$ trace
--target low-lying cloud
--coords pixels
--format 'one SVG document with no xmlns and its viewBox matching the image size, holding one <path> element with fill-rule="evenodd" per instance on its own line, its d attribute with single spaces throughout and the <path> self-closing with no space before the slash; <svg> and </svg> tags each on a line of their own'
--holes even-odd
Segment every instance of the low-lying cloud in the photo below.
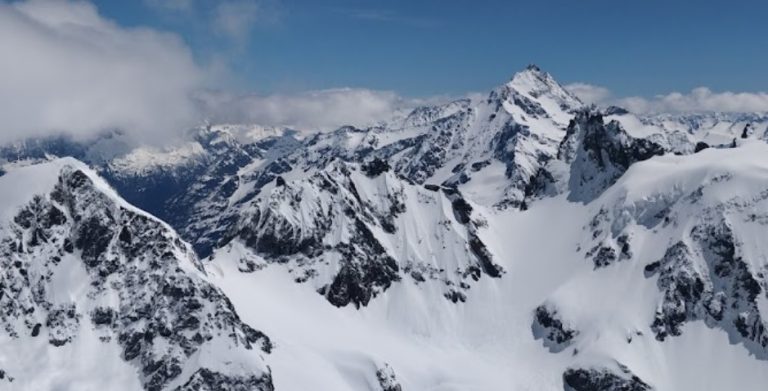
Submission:
<svg viewBox="0 0 768 391">
<path fill-rule="evenodd" d="M 387 120 L 420 104 L 440 102 L 447 99 L 418 100 L 405 98 L 392 91 L 380 91 L 361 88 L 343 88 L 285 94 L 260 95 L 211 92 L 216 83 L 216 73 L 194 61 L 190 48 L 176 35 L 144 27 L 131 28 L 123 27 L 99 14 L 95 6 L 87 1 L 28 0 L 10 3 L 0 2 L 0 45 L 5 53 L 0 59 L 0 144 L 30 137 L 64 134 L 85 138 L 107 131 L 119 130 L 139 143 L 160 143 L 173 140 L 204 121 L 236 123 L 253 123 L 265 126 L 283 126 L 305 131 L 328 131 L 343 125 L 366 126 Z M 714 92 L 706 88 L 698 88 L 688 93 L 672 93 L 651 98 L 614 96 L 607 88 L 584 83 L 566 86 L 588 103 L 619 105 L 637 113 L 715 111 L 768 111 L 768 93 Z M 258 15 L 258 8 L 253 8 L 240 20 L 222 17 L 223 34 L 235 36 L 243 33 Z M 144 0 L 155 6 L 181 11 L 196 6 L 195 0 Z M 235 10 L 224 14 L 235 15 L 240 0 L 229 0 L 219 4 L 226 4 Z"/>
<path fill-rule="evenodd" d="M 192 94 L 204 86 L 205 72 L 193 61 L 190 51 L 177 36 L 146 28 L 124 28 L 101 16 L 93 4 L 81 1 L 33 0 L 8 4 L 0 2 L 0 45 L 4 53 L 0 62 L 0 116 L 3 120 L 0 131 L 0 143 L 27 137 L 43 136 L 54 133 L 68 133 L 75 136 L 87 136 L 113 129 L 121 129 L 142 141 L 153 142 L 170 137 L 199 121 Z"/>
<path fill-rule="evenodd" d="M 566 89 L 574 94 L 583 102 L 590 104 L 599 104 L 604 102 L 611 97 L 611 92 L 607 88 L 579 82 L 580 83 L 573 83 L 565 86 Z"/>
<path fill-rule="evenodd" d="M 204 121 L 238 123 L 255 123 L 266 126 L 283 126 L 312 131 L 332 130 L 342 125 L 366 126 L 392 117 L 396 111 L 415 106 L 421 101 L 405 99 L 393 92 L 351 88 L 344 88 L 286 94 L 260 95 L 253 94 L 237 95 L 224 92 L 211 92 L 207 88 L 215 84 L 212 73 L 194 61 L 190 50 L 178 36 L 148 28 L 125 28 L 102 16 L 91 2 L 83 1 L 30 0 L 8 4 L 0 2 L 0 46 L 5 50 L 0 65 L 0 113 L 3 120 L 0 130 L 0 144 L 25 138 L 65 134 L 85 139 L 110 130 L 119 130 L 134 141 L 142 143 L 164 143 L 184 135 L 189 128 L 200 125 Z M 178 10 L 188 7 L 191 1 L 159 1 L 155 3 Z M 243 24 L 226 33 L 240 34 Z M 225 2 L 234 7 L 239 2 Z"/>
<path fill-rule="evenodd" d="M 715 92 L 706 87 L 696 88 L 687 93 L 674 92 L 667 94 L 657 95 L 651 98 L 640 97 L 636 96 L 630 97 L 616 97 L 606 88 L 585 83 L 574 83 L 565 87 L 585 102 L 600 105 L 617 105 L 635 113 L 644 114 L 665 113 L 706 112 L 768 112 L 768 92 Z"/>
<path fill-rule="evenodd" d="M 276 94 L 264 96 L 256 95 L 236 95 L 220 92 L 201 93 L 198 97 L 201 106 L 212 122 L 256 123 L 262 125 L 287 127 L 307 131 L 329 131 L 344 125 L 363 126 L 372 125 L 389 119 L 398 112 L 412 108 L 423 101 L 406 99 L 393 92 L 350 88 L 341 88 L 288 94 Z"/>
</svg>

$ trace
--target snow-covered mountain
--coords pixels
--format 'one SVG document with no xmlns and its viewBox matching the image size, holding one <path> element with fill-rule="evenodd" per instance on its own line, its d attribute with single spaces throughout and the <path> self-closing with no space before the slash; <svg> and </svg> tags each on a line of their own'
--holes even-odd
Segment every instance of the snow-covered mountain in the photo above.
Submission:
<svg viewBox="0 0 768 391">
<path fill-rule="evenodd" d="M 30 141 L 1 149 L 0 198 L 1 301 L 4 306 L 0 380 L 13 389 L 110 388 L 161 390 L 555 390 L 763 390 L 768 382 L 768 279 L 768 250 L 760 239 L 768 223 L 768 117 L 762 114 L 697 114 L 638 116 L 616 107 L 587 107 L 540 68 L 531 65 L 485 96 L 415 109 L 408 115 L 368 129 L 348 127 L 308 136 L 289 130 L 240 125 L 211 125 L 195 130 L 187 144 L 165 149 L 143 148 L 121 151 L 110 136 L 89 144 L 60 139 Z M 89 358 L 80 363 L 65 360 L 73 354 Z"/>
<path fill-rule="evenodd" d="M 203 266 L 191 250 L 166 224 L 127 204 L 103 181 L 80 162 L 67 158 L 31 166 L 14 168 L 0 178 L 0 263 L 0 300 L 3 310 L 0 314 L 0 343 L 3 347 L 0 363 L 2 389 L 28 390 L 37 389 L 189 390 L 238 389 L 273 390 L 271 373 L 263 358 L 273 347 L 268 337 L 244 323 L 222 291 L 208 281 Z"/>
</svg>

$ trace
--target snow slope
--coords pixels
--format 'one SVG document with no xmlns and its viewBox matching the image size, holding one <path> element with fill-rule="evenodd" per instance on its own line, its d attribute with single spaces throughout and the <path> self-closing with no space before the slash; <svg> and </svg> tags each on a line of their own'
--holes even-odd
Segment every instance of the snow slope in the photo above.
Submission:
<svg viewBox="0 0 768 391">
<path fill-rule="evenodd" d="M 656 390 L 763 390 L 768 381 L 765 347 L 754 344 L 753 335 L 739 335 L 732 323 L 746 310 L 753 320 L 765 306 L 765 281 L 759 270 L 764 267 L 766 250 L 755 236 L 764 230 L 759 213 L 768 180 L 768 145 L 753 141 L 736 149 L 708 150 L 695 155 L 658 157 L 635 164 L 615 185 L 587 206 L 568 201 L 566 194 L 535 203 L 526 211 L 485 211 L 488 227 L 479 234 L 506 273 L 500 279 L 482 278 L 466 293 L 466 302 L 446 300 L 434 281 L 419 283 L 407 278 L 397 282 L 365 306 L 337 308 L 321 298 L 312 284 L 296 283 L 285 265 L 268 263 L 254 271 L 242 271 L 241 258 L 260 259 L 243 247 L 221 249 L 206 266 L 214 282 L 223 288 L 245 319 L 269 334 L 277 345 L 271 363 L 277 390 L 317 389 L 340 390 L 379 389 L 375 372 L 385 367 L 392 370 L 403 389 L 460 390 L 563 390 L 564 379 L 572 381 L 582 374 L 642 390 L 640 383 L 632 383 L 632 375 Z M 696 309 L 679 326 L 679 333 L 660 338 L 656 318 L 668 312 L 670 286 L 646 268 L 661 258 L 680 236 L 688 236 L 692 227 L 717 221 L 713 216 L 728 216 L 749 276 L 759 282 L 759 295 L 753 298 L 725 290 L 726 296 L 742 300 L 722 322 L 704 318 Z M 536 310 L 543 306 L 563 329 L 572 329 L 574 336 L 564 344 L 555 343 L 543 329 Z M 598 265 L 592 247 L 615 246 L 622 235 L 628 235 L 629 255 Z M 718 278 L 713 271 L 701 273 L 707 289 L 730 289 L 746 277 Z M 666 265 L 671 284 L 682 284 L 680 265 Z M 690 259 L 696 269 L 709 268 L 707 257 Z M 298 361 L 303 369 L 300 377 L 293 374 Z M 655 215 L 663 209 L 671 221 Z M 703 193 L 693 201 L 688 196 Z"/>
<path fill-rule="evenodd" d="M 220 251 L 238 254 L 246 247 L 258 255 L 289 267 L 297 281 L 309 282 L 335 305 L 366 305 L 376 296 L 400 280 L 407 279 L 415 282 L 438 281 L 440 291 L 452 301 L 462 301 L 473 284 L 485 276 L 498 279 L 504 273 L 477 234 L 486 221 L 454 188 L 424 187 L 408 183 L 394 175 L 384 162 L 360 166 L 337 161 L 300 180 L 287 180 L 281 177 L 267 187 L 243 209 L 238 222 L 224 239 L 231 242 Z M 249 271 L 264 267 L 263 259 L 248 260 L 245 256 L 241 269 Z"/>
<path fill-rule="evenodd" d="M 40 389 L 190 390 L 231 388 L 272 390 L 271 374 L 262 357 L 272 348 L 269 339 L 240 320 L 227 297 L 207 281 L 201 265 L 189 247 L 165 224 L 122 201 L 112 189 L 83 164 L 73 159 L 67 158 L 26 167 L 15 167 L 0 178 L 0 271 L 0 347 L 0 383 L 3 389 L 21 390 Z"/>
<path fill-rule="evenodd" d="M 0 171 L 0 324 L 0 384 L 15 389 L 81 389 L 214 390 L 504 390 L 611 391 L 764 390 L 768 381 L 766 248 L 762 241 L 768 222 L 768 151 L 764 114 L 701 114 L 637 116 L 618 108 L 586 107 L 543 70 L 532 65 L 482 97 L 419 108 L 387 123 L 364 129 L 348 127 L 299 139 L 292 131 L 248 125 L 213 125 L 197 130 L 187 146 L 161 151 L 140 149 L 106 161 L 87 160 L 88 146 L 42 142 L 0 150 L 0 156 L 10 161 Z M 91 162 L 116 191 L 83 164 L 71 159 L 47 160 L 55 154 L 72 154 Z M 116 193 L 165 220 L 168 225 L 122 200 Z M 191 242 L 199 258 L 181 238 Z"/>
</svg>

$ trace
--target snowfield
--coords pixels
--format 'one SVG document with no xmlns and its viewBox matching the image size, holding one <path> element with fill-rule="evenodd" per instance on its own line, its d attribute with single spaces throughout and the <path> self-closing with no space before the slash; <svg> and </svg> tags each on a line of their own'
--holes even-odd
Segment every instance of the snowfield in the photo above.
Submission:
<svg viewBox="0 0 768 391">
<path fill-rule="evenodd" d="M 659 342 L 650 328 L 660 295 L 655 280 L 643 277 L 645 264 L 662 257 L 668 239 L 638 236 L 635 259 L 598 270 L 576 250 L 592 237 L 588 228 L 590 211 L 620 198 L 624 204 L 638 205 L 672 188 L 679 195 L 727 172 L 733 175 L 732 183 L 711 196 L 723 201 L 738 195 L 755 194 L 768 189 L 768 146 L 759 141 L 736 149 L 707 151 L 701 155 L 661 157 L 637 164 L 604 197 L 587 206 L 571 203 L 563 196 L 538 202 L 526 211 L 507 211 L 490 214 L 488 226 L 505 228 L 484 230 L 484 239 L 507 272 L 500 280 L 483 279 L 469 292 L 467 301 L 458 306 L 443 298 L 440 291 L 408 281 L 397 284 L 366 308 L 334 308 L 306 284 L 295 284 L 282 265 L 271 265 L 253 274 L 238 271 L 239 254 L 235 251 L 220 251 L 207 266 L 211 279 L 227 293 L 244 319 L 271 336 L 277 347 L 271 359 L 276 389 L 378 390 L 372 374 L 385 363 L 393 369 L 404 390 L 563 390 L 561 375 L 569 367 L 588 366 L 609 367 L 618 361 L 657 390 L 721 390 L 726 389 L 763 390 L 768 381 L 768 362 L 755 356 L 729 338 L 726 332 L 706 326 L 702 320 L 685 324 L 681 336 Z M 544 302 L 556 304 L 560 314 L 580 333 L 577 341 L 564 351 L 552 354 L 533 334 L 531 326 L 535 308 Z"/>
<path fill-rule="evenodd" d="M 0 390 L 63 390 L 456 391 L 479 390 L 596 391 L 764 391 L 768 385 L 768 226 L 768 121 L 762 113 L 637 116 L 620 109 L 589 107 L 533 65 L 483 97 L 418 108 L 390 122 L 365 129 L 349 127 L 315 135 L 249 125 L 216 125 L 199 128 L 186 145 L 160 150 L 143 147 L 105 161 L 99 142 L 83 145 L 45 140 L 0 147 L 0 353 Z"/>
</svg>

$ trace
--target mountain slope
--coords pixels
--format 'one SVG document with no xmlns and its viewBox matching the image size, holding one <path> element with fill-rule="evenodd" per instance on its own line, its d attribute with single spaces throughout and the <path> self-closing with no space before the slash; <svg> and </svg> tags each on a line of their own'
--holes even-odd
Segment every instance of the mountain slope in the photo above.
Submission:
<svg viewBox="0 0 768 391">
<path fill-rule="evenodd" d="M 312 383 L 316 389 L 343 390 L 378 389 L 376 372 L 388 367 L 403 389 L 478 390 L 494 389 L 579 390 L 715 390 L 726 389 L 761 390 L 768 379 L 761 323 L 766 300 L 764 247 L 756 237 L 764 231 L 762 217 L 768 159 L 768 145 L 754 140 L 736 148 L 710 150 L 687 156 L 666 155 L 635 163 L 617 181 L 591 203 L 570 202 L 568 193 L 534 202 L 528 210 L 484 211 L 487 227 L 477 233 L 504 272 L 499 278 L 479 278 L 461 301 L 446 300 L 438 284 L 403 278 L 359 308 L 348 306 L 338 309 L 315 293 L 316 285 L 294 279 L 298 263 L 274 263 L 240 245 L 222 248 L 206 265 L 217 284 L 231 297 L 236 309 L 274 338 L 277 348 L 272 364 L 277 389 L 301 389 Z M 304 376 L 294 378 L 280 377 L 297 362 L 304 363 Z M 244 258 L 260 266 L 253 269 L 243 268 Z M 688 247 L 681 258 L 677 243 L 682 241 Z"/>
<path fill-rule="evenodd" d="M 164 390 L 245 389 L 272 390 L 271 375 L 261 356 L 272 348 L 269 339 L 240 320 L 226 296 L 208 282 L 201 265 L 192 252 L 167 225 L 123 202 L 107 185 L 82 164 L 72 159 L 62 159 L 42 164 L 14 169 L 0 178 L 0 187 L 6 189 L 0 197 L 0 252 L 3 272 L 0 276 L 0 301 L 4 310 L 0 315 L 3 382 L 11 389 L 51 389 L 59 387 L 92 388 Z M 82 359 L 73 363 L 66 358 L 74 354 Z M 123 380 L 111 385 L 113 377 Z"/>
<path fill-rule="evenodd" d="M 442 286 L 445 297 L 453 301 L 464 301 L 466 291 L 484 275 L 497 278 L 504 274 L 477 234 L 485 222 L 455 188 L 423 187 L 411 184 L 395 176 L 383 161 L 361 166 L 337 161 L 301 180 L 288 180 L 278 177 L 275 183 L 264 187 L 261 194 L 252 200 L 230 233 L 233 242 L 224 250 L 240 253 L 245 247 L 270 263 L 286 264 L 299 282 L 309 281 L 334 305 L 367 305 L 372 298 L 404 278 L 420 283 L 435 282 Z M 255 262 L 244 256 L 242 268 L 249 271 L 265 266 L 262 260 Z"/>
<path fill-rule="evenodd" d="M 25 163 L 4 164 L 0 184 L 19 191 L 0 192 L 2 268 L 3 331 L 0 380 L 20 389 L 67 383 L 75 387 L 108 387 L 108 377 L 129 389 L 180 389 L 377 390 L 763 390 L 768 382 L 767 292 L 765 235 L 768 164 L 764 114 L 700 114 L 637 116 L 615 107 L 587 107 L 543 71 L 533 65 L 482 97 L 414 109 L 409 115 L 369 129 L 347 127 L 302 138 L 290 131 L 247 126 L 205 126 L 183 148 L 164 150 L 139 149 L 115 158 L 89 160 L 126 198 L 170 223 L 197 251 L 200 261 L 167 225 L 125 203 L 87 168 L 69 158 L 20 169 Z M 42 142 L 4 150 L 12 163 L 25 157 L 47 161 L 46 148 L 87 158 L 99 148 Z M 69 364 L 64 357 L 75 354 L 103 362 L 105 376 L 89 376 L 94 366 Z M 33 377 L 33 363 L 52 376 Z"/>
</svg>

